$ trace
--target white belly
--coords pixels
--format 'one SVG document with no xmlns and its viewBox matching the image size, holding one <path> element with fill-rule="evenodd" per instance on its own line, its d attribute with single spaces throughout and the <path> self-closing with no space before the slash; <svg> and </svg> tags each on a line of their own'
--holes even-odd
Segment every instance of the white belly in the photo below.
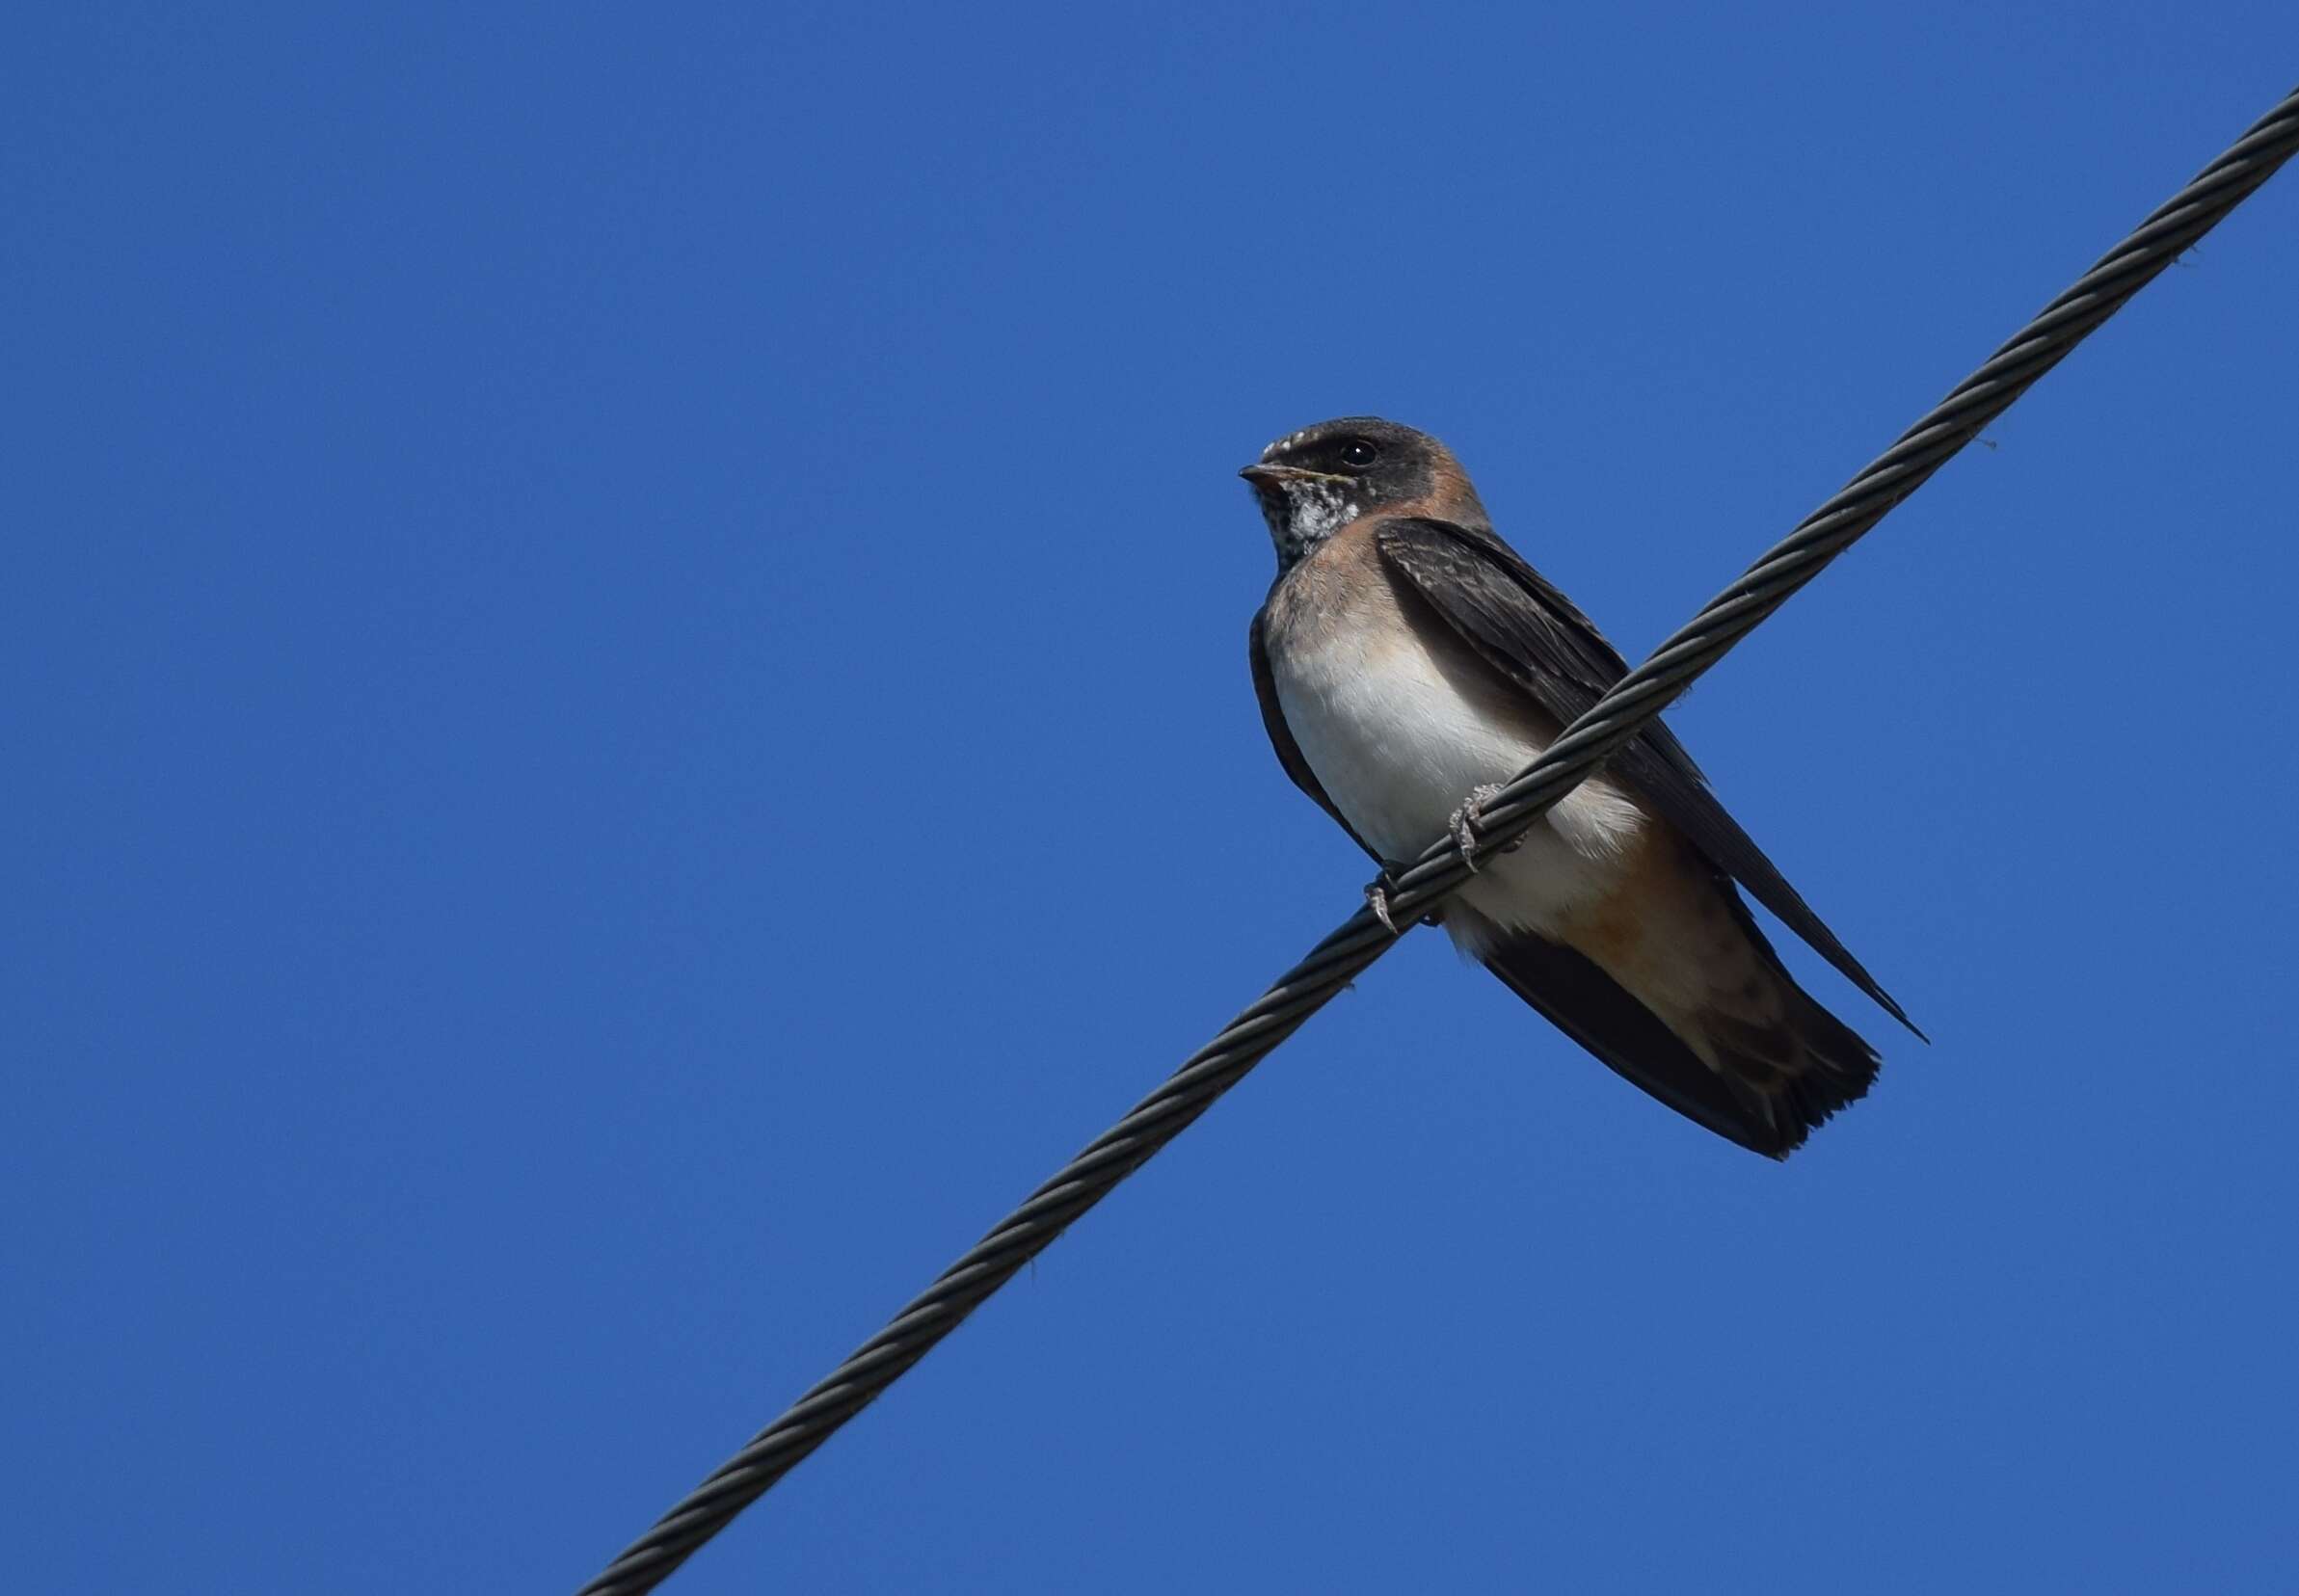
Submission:
<svg viewBox="0 0 2299 1596">
<path fill-rule="evenodd" d="M 1386 859 L 1408 862 L 1446 833 L 1452 816 L 1474 788 L 1510 778 L 1546 746 L 1546 739 L 1466 697 L 1400 617 L 1382 616 L 1378 622 L 1304 627 L 1270 652 L 1271 674 L 1288 727 L 1323 787 L 1358 834 Z M 1499 922 L 1548 934 L 1570 909 L 1603 895 L 1617 877 L 1623 849 L 1646 820 L 1621 791 L 1599 779 L 1585 783 L 1547 813 L 1516 852 L 1490 859 L 1461 895 L 1466 902 Z"/>
</svg>

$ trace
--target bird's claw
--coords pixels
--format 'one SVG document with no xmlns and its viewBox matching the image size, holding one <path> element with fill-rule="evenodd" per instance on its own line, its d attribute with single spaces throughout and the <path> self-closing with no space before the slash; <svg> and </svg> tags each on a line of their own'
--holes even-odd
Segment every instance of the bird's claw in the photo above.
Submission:
<svg viewBox="0 0 2299 1596">
<path fill-rule="evenodd" d="M 1459 851 L 1464 864 L 1473 872 L 1480 869 L 1474 855 L 1482 840 L 1479 829 L 1484 806 L 1502 790 L 1501 784 L 1486 784 L 1474 788 L 1464 803 L 1453 812 L 1449 822 L 1449 833 Z M 1521 838 L 1499 851 L 1512 851 L 1521 843 Z"/>
<path fill-rule="evenodd" d="M 1389 900 L 1390 891 L 1395 883 L 1385 869 L 1381 874 L 1364 888 L 1364 894 L 1367 905 L 1386 931 L 1393 937 L 1402 935 L 1392 917 Z"/>
<path fill-rule="evenodd" d="M 1395 918 L 1390 896 L 1399 887 L 1398 880 L 1385 868 L 1382 873 L 1364 888 L 1365 901 L 1382 926 L 1395 938 L 1403 934 Z M 1431 910 L 1408 923 L 1434 926 L 1440 923 L 1440 911 Z"/>
</svg>

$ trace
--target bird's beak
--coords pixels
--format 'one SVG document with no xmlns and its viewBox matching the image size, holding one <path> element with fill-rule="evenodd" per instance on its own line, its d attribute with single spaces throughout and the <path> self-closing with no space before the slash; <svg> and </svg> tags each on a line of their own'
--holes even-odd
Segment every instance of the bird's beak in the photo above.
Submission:
<svg viewBox="0 0 2299 1596">
<path fill-rule="evenodd" d="M 1295 466 L 1256 463 L 1241 469 L 1239 475 L 1256 488 L 1276 487 L 1288 481 L 1320 481 L 1346 482 L 1350 479 L 1323 472 L 1314 471 Z"/>
</svg>

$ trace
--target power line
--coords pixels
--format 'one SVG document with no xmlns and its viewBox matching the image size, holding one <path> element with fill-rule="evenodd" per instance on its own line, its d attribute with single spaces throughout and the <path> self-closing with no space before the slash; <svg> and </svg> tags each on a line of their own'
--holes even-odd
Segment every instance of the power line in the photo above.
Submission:
<svg viewBox="0 0 2299 1596">
<path fill-rule="evenodd" d="M 2299 151 L 2299 89 L 2285 99 L 2043 310 L 1896 441 L 1567 728 L 1544 753 L 1484 805 L 1478 834 L 1466 855 L 1451 838 L 1431 846 L 1389 886 L 1390 919 L 1406 930 L 1469 878 L 1474 860 L 1510 845 L 1746 635 L 1919 486 L 2083 339 Z M 632 1543 L 579 1596 L 632 1596 L 651 1589 L 912 1366 L 1032 1257 L 1175 1136 L 1400 938 L 1368 908 L 1356 912 L 1120 1121 L 1072 1159 L 892 1320 Z"/>
</svg>

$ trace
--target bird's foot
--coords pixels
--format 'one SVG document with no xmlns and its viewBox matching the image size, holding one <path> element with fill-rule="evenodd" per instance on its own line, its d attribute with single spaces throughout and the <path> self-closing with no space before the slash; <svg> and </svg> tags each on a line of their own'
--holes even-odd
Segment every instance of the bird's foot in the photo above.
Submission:
<svg viewBox="0 0 2299 1596">
<path fill-rule="evenodd" d="M 1400 889 L 1397 879 L 1385 868 L 1382 873 L 1364 888 L 1365 902 L 1385 929 L 1393 936 L 1403 936 L 1403 930 L 1394 917 L 1390 895 Z M 1441 922 L 1441 911 L 1433 910 L 1408 923 L 1434 926 Z"/>
<path fill-rule="evenodd" d="M 1463 863 L 1473 871 L 1479 869 L 1474 854 L 1482 839 L 1480 830 L 1484 809 L 1502 789 L 1501 784 L 1486 784 L 1474 788 L 1464 803 L 1453 812 L 1449 822 L 1449 834 L 1462 855 Z M 1522 843 L 1520 838 L 1500 851 L 1512 851 Z"/>
<path fill-rule="evenodd" d="M 1382 926 L 1392 937 L 1401 936 L 1402 932 L 1392 917 L 1390 896 L 1397 885 L 1390 873 L 1386 869 L 1364 889 L 1365 901 Z"/>
</svg>

